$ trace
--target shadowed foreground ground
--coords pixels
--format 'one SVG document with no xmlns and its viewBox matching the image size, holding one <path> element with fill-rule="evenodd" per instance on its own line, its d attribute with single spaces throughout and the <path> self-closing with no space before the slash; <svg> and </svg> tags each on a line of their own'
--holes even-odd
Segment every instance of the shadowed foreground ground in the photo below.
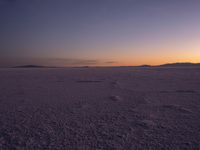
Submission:
<svg viewBox="0 0 200 150">
<path fill-rule="evenodd" d="M 82 68 L 60 69 L 50 69 L 45 68 L 41 69 L 0 69 L 0 150 L 43 150 L 48 149 L 53 150 L 76 149 L 103 149 L 108 150 L 121 149 L 125 150 L 134 149 L 171 149 L 175 150 L 192 149 L 190 150 L 200 149 L 200 69 L 196 68 L 151 68 L 147 69 L 119 68 Z"/>
</svg>

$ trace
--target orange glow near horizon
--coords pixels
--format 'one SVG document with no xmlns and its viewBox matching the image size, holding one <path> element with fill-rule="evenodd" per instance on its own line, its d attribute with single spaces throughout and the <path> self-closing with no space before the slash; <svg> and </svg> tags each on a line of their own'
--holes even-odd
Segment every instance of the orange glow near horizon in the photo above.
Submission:
<svg viewBox="0 0 200 150">
<path fill-rule="evenodd" d="M 23 2 L 15 0 L 2 0 L 5 2 L 0 3 L 2 7 L 1 11 L 0 38 L 2 42 L 0 45 L 0 66 L 11 66 L 32 64 L 54 66 L 125 66 L 150 65 L 157 65 L 169 63 L 183 62 L 200 63 L 200 57 L 200 1 L 196 0 L 192 1 L 184 0 L 161 1 L 151 0 L 153 1 L 146 0 L 142 1 L 136 0 L 108 0 L 86 1 L 81 0 L 73 1 L 65 1 L 61 0 L 48 2 L 44 1 L 33 1 L 29 2 L 25 0 Z"/>
</svg>

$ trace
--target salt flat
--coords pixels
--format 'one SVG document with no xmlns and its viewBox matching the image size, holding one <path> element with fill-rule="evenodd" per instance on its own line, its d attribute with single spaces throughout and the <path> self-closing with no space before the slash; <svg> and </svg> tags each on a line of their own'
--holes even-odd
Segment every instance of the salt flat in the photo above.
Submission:
<svg viewBox="0 0 200 150">
<path fill-rule="evenodd" d="M 108 150 L 121 149 L 125 150 L 134 149 L 173 149 L 177 150 L 190 149 L 200 149 L 200 68 L 143 68 L 118 67 L 114 68 L 65 68 L 17 69 L 0 69 L 0 149 L 3 150 L 37 150 L 43 150 L 48 149 L 53 150 L 76 149 L 87 149 L 91 150 L 98 149 Z"/>
</svg>

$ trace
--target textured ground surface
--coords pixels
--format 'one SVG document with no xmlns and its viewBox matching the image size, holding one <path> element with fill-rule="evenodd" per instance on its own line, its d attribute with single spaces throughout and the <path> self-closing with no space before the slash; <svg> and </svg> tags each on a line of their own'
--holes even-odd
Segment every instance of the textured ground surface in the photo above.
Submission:
<svg viewBox="0 0 200 150">
<path fill-rule="evenodd" d="M 200 69 L 196 68 L 154 68 L 150 69 L 112 68 L 83 68 L 61 69 L 47 69 L 0 69 L 0 150 L 43 150 L 82 149 L 91 150 L 96 149 L 101 150 L 128 149 L 159 149 L 180 150 L 189 149 L 194 150 L 200 149 Z"/>
</svg>

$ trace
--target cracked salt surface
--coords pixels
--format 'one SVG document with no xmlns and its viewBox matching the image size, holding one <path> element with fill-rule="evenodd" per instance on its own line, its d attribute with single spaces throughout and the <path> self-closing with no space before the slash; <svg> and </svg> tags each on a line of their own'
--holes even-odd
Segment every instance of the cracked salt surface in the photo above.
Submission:
<svg viewBox="0 0 200 150">
<path fill-rule="evenodd" d="M 45 68 L 41 69 L 0 69 L 0 150 L 24 149 L 33 150 L 42 150 L 47 149 L 52 150 L 75 149 L 103 149 L 107 150 L 116 149 L 171 149 L 176 150 L 189 149 L 187 150 L 200 149 L 200 94 L 200 70 L 197 68 L 171 68 L 147 69 L 143 68 L 137 69 L 126 67 L 127 68 L 87 68 L 49 69 Z"/>
</svg>

